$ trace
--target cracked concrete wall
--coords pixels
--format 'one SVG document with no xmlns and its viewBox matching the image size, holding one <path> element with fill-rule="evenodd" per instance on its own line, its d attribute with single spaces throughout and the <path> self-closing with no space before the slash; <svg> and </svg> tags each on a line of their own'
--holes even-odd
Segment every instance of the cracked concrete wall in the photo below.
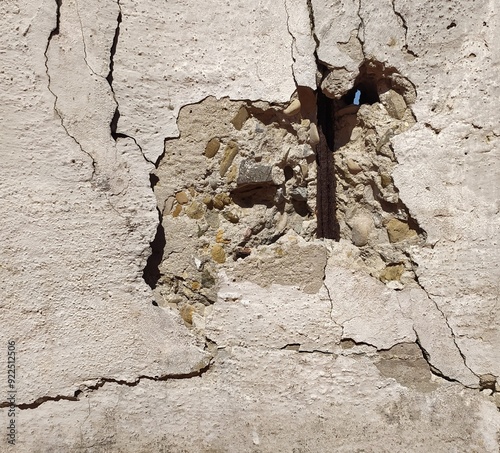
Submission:
<svg viewBox="0 0 500 453">
<path fill-rule="evenodd" d="M 9 386 L 6 362 L 0 374 L 1 451 L 176 452 L 472 451 L 497 453 L 500 441 L 499 232 L 500 133 L 498 108 L 498 12 L 494 2 L 444 2 L 300 0 L 218 3 L 131 1 L 13 0 L 0 4 L 2 33 L 1 180 L 0 334 L 7 358 L 7 341 L 16 341 L 15 445 L 8 444 Z M 333 158 L 339 240 L 316 239 L 316 192 L 323 189 L 320 155 L 330 141 L 312 92 L 318 88 L 330 99 L 335 140 Z M 349 97 L 357 86 L 373 99 L 356 108 Z"/>
</svg>

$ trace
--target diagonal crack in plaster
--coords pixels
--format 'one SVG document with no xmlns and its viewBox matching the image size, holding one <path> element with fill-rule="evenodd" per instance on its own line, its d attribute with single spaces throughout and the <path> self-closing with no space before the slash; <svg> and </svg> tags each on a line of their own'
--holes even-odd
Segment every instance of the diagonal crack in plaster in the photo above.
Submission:
<svg viewBox="0 0 500 453">
<path fill-rule="evenodd" d="M 465 384 L 456 379 L 452 378 L 448 376 L 444 373 L 436 366 L 431 362 L 431 357 L 427 350 L 422 346 L 417 330 L 413 326 L 413 330 L 416 338 L 415 343 L 418 346 L 422 353 L 424 360 L 428 363 L 430 371 L 435 375 L 449 382 L 456 383 L 461 385 L 466 388 L 476 389 L 472 387 Z"/>
<path fill-rule="evenodd" d="M 48 80 L 48 84 L 47 86 L 49 91 L 54 97 L 54 103 L 53 108 L 60 121 L 61 125 L 65 131 L 68 137 L 69 137 L 75 142 L 82 152 L 86 154 L 91 160 L 93 169 L 92 174 L 89 179 L 91 181 L 94 177 L 96 172 L 96 162 L 94 158 L 90 153 L 86 151 L 76 138 L 71 134 L 69 132 L 66 126 L 62 115 L 57 106 L 58 97 L 51 87 L 51 79 L 48 61 L 48 53 L 53 37 L 59 34 L 60 28 L 61 12 L 62 0 L 55 0 L 56 6 L 56 25 L 51 31 L 48 38 L 46 47 L 44 52 L 46 73 Z"/>
<path fill-rule="evenodd" d="M 54 401 L 55 402 L 63 400 L 66 401 L 79 401 L 82 395 L 90 393 L 99 389 L 108 383 L 130 387 L 136 387 L 143 381 L 147 380 L 152 381 L 164 381 L 189 379 L 202 376 L 209 371 L 212 365 L 212 358 L 208 363 L 208 364 L 198 370 L 189 373 L 177 374 L 169 374 L 161 376 L 151 376 L 143 375 L 139 376 L 133 381 L 127 381 L 110 378 L 86 379 L 91 381 L 96 380 L 97 382 L 93 385 L 88 386 L 84 385 L 74 392 L 73 396 L 58 395 L 56 396 L 47 396 L 41 397 L 30 403 L 26 403 L 16 404 L 15 407 L 21 410 L 32 409 L 36 409 L 46 402 Z M 7 402 L 0 403 L 0 409 L 2 408 L 11 407 L 11 403 Z"/>
<path fill-rule="evenodd" d="M 479 376 L 468 366 L 467 362 L 466 357 L 462 351 L 457 343 L 456 338 L 455 332 L 451 326 L 447 317 L 436 301 L 429 293 L 422 283 L 419 280 L 416 268 L 417 266 L 410 254 L 408 254 L 414 275 L 415 275 L 415 280 L 419 287 L 424 291 L 427 296 L 433 303 L 437 310 L 443 318 L 449 330 L 454 344 L 459 353 L 462 358 L 465 367 L 473 374 L 479 379 Z M 436 368 L 427 358 L 431 356 L 426 352 L 427 356 L 425 356 L 431 367 L 439 371 L 439 376 L 451 381 L 460 382 L 448 377 L 447 377 Z M 414 329 L 417 339 L 417 343 L 423 352 L 424 349 L 419 342 L 418 335 L 414 327 Z M 469 387 L 464 384 L 461 384 L 467 387 Z"/>
</svg>

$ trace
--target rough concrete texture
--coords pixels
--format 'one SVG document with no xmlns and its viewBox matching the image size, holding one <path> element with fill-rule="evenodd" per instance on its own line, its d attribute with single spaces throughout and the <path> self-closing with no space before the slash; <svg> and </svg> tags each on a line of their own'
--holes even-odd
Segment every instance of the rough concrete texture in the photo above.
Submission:
<svg viewBox="0 0 500 453">
<path fill-rule="evenodd" d="M 2 31 L 1 99 L 0 260 L 0 334 L 4 367 L 0 369 L 1 452 L 333 452 L 498 452 L 500 447 L 499 182 L 500 117 L 498 112 L 499 20 L 495 2 L 379 0 L 296 0 L 245 2 L 130 1 L 12 0 L 0 4 Z M 331 207 L 337 219 L 338 241 L 317 238 L 319 179 L 326 178 L 317 161 L 318 149 L 327 143 L 333 151 L 335 198 Z M 329 129 L 318 123 L 317 86 L 330 99 Z M 15 380 L 7 368 L 8 340 L 16 344 Z M 8 443 L 11 423 L 15 424 L 15 445 Z"/>
</svg>

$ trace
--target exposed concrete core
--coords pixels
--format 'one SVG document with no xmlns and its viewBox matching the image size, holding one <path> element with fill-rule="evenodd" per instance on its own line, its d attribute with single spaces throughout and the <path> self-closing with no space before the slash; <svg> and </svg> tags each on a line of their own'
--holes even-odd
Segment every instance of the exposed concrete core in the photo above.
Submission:
<svg viewBox="0 0 500 453">
<path fill-rule="evenodd" d="M 206 306 L 216 302 L 218 273 L 225 265 L 251 255 L 259 246 L 273 244 L 290 229 L 307 239 L 314 237 L 316 230 L 316 171 L 315 152 L 310 143 L 311 122 L 307 109 L 302 116 L 301 102 L 297 96 L 287 105 L 272 105 L 262 102 L 233 101 L 208 97 L 200 103 L 187 106 L 181 110 L 179 118 L 180 139 L 166 140 L 164 153 L 155 172 L 158 181 L 154 187 L 165 233 L 163 260 L 159 266 L 160 278 L 158 282 L 156 301 L 159 305 L 174 304 L 179 308 L 186 322 L 192 323 L 192 309 L 202 315 Z"/>
<path fill-rule="evenodd" d="M 391 139 L 395 136 L 406 131 L 416 123 L 410 106 L 417 96 L 413 85 L 393 68 L 386 68 L 376 61 L 365 61 L 360 66 L 359 73 L 349 91 L 330 91 L 325 87 L 327 94 L 333 98 L 334 112 L 334 155 L 337 186 L 336 211 L 341 236 L 362 249 L 361 255 L 371 269 L 371 274 L 394 289 L 401 289 L 405 284 L 415 280 L 415 265 L 410 256 L 410 247 L 421 246 L 425 243 L 426 235 L 401 199 L 392 177 L 392 171 L 397 163 Z M 353 104 L 355 93 L 360 90 L 359 105 Z"/>
</svg>

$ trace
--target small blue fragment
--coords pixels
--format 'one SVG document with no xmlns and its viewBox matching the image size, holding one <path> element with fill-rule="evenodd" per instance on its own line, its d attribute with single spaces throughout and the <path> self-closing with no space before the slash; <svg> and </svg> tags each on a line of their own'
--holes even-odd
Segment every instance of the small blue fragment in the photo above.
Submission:
<svg viewBox="0 0 500 453">
<path fill-rule="evenodd" d="M 360 90 L 357 90 L 354 97 L 353 103 L 354 105 L 358 105 L 360 104 L 360 100 L 361 92 Z"/>
</svg>

